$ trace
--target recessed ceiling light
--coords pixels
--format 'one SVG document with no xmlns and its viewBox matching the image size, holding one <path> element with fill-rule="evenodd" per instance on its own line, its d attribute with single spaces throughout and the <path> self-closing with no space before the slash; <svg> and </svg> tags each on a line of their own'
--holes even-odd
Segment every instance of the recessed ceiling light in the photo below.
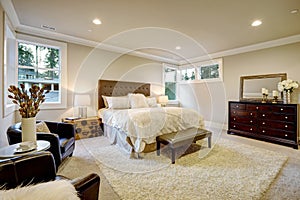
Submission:
<svg viewBox="0 0 300 200">
<path fill-rule="evenodd" d="M 97 18 L 96 17 L 93 21 L 93 23 L 97 25 L 102 24 L 102 22 Z"/>
<path fill-rule="evenodd" d="M 176 46 L 175 48 L 176 50 L 180 50 L 181 48 L 181 46 Z"/>
<path fill-rule="evenodd" d="M 89 28 L 88 32 L 92 32 L 91 28 L 90 30 Z"/>
<path fill-rule="evenodd" d="M 300 11 L 298 9 L 294 9 L 289 12 L 292 14 L 296 14 Z"/>
<path fill-rule="evenodd" d="M 258 20 L 255 20 L 254 23 L 253 21 L 251 25 L 254 27 L 259 26 L 262 24 L 262 21 Z"/>
</svg>

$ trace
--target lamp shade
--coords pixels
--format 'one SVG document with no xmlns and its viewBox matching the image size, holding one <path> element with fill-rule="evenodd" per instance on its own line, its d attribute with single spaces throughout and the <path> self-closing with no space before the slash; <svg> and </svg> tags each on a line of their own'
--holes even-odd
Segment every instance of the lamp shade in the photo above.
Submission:
<svg viewBox="0 0 300 200">
<path fill-rule="evenodd" d="M 82 94 L 80 95 L 75 95 L 74 104 L 76 106 L 86 106 L 90 105 L 91 100 L 89 95 L 86 95 Z"/>
<path fill-rule="evenodd" d="M 158 102 L 164 105 L 168 103 L 168 96 L 164 95 L 163 96 L 159 96 L 158 98 Z"/>
</svg>

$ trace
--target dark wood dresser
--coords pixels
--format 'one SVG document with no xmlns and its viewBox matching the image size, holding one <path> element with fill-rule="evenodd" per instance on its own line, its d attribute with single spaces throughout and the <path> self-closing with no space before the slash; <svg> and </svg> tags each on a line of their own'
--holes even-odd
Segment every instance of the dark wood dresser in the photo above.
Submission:
<svg viewBox="0 0 300 200">
<path fill-rule="evenodd" d="M 282 103 L 274 104 L 270 103 L 250 102 L 229 101 L 228 110 L 229 108 L 228 125 L 228 134 L 235 134 L 249 137 L 285 145 L 298 149 L 298 104 L 280 104 Z"/>
</svg>

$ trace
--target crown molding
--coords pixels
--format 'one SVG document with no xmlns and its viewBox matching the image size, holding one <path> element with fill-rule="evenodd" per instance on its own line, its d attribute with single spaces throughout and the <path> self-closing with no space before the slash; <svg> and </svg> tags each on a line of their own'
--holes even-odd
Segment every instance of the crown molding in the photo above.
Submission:
<svg viewBox="0 0 300 200">
<path fill-rule="evenodd" d="M 0 2 L 8 17 L 12 24 L 14 28 L 19 26 L 20 24 L 19 20 L 13 5 L 11 1 L 12 0 L 0 0 Z"/>
</svg>

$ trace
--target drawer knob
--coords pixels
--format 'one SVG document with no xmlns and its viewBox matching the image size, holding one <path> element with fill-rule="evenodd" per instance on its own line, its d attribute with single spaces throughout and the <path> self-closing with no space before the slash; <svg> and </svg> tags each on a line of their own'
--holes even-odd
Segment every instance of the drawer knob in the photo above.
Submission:
<svg viewBox="0 0 300 200">
<path fill-rule="evenodd" d="M 236 107 L 238 108 L 240 106 L 237 105 Z"/>
<path fill-rule="evenodd" d="M 233 118 L 234 122 L 236 119 L 237 118 Z"/>
<path fill-rule="evenodd" d="M 250 123 L 253 123 L 252 119 L 251 121 L 250 119 Z"/>
<path fill-rule="evenodd" d="M 265 117 L 265 114 L 262 114 L 263 117 Z"/>
<path fill-rule="evenodd" d="M 285 109 L 282 108 L 279 110 L 283 111 Z"/>
<path fill-rule="evenodd" d="M 256 107 L 257 111 L 259 108 L 260 107 Z"/>
<path fill-rule="evenodd" d="M 289 125 L 285 125 L 285 128 L 289 127 L 287 126 Z"/>
<path fill-rule="evenodd" d="M 262 130 L 263 133 L 265 133 L 265 130 Z"/>
<path fill-rule="evenodd" d="M 250 115 L 253 115 L 253 113 L 250 113 Z"/>
<path fill-rule="evenodd" d="M 287 115 L 285 118 L 286 119 L 288 119 Z"/>
<path fill-rule="evenodd" d="M 263 125 L 265 125 L 265 122 L 262 122 Z"/>
<path fill-rule="evenodd" d="M 285 138 L 286 137 L 289 135 L 285 134 Z"/>
<path fill-rule="evenodd" d="M 233 125 L 234 128 L 237 126 Z"/>
<path fill-rule="evenodd" d="M 250 132 L 251 131 L 254 129 L 250 128 Z"/>
<path fill-rule="evenodd" d="M 234 111 L 233 113 L 235 114 L 237 112 Z"/>
</svg>

